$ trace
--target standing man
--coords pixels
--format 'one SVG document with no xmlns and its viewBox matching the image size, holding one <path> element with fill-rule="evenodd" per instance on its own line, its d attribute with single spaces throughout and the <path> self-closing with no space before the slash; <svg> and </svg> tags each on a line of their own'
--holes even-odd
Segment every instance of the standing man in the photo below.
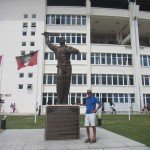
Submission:
<svg viewBox="0 0 150 150">
<path fill-rule="evenodd" d="M 57 90 L 58 100 L 60 100 L 56 103 L 63 104 L 68 104 L 68 97 L 70 86 L 71 77 L 72 71 L 72 67 L 70 61 L 70 55 L 73 54 L 78 54 L 80 53 L 79 50 L 76 49 L 70 46 L 65 45 L 65 40 L 64 38 L 60 38 L 60 46 L 57 46 L 51 43 L 51 41 L 49 39 L 49 34 L 48 32 L 44 32 L 43 34 L 45 37 L 45 39 L 46 43 L 50 50 L 52 50 L 55 54 L 56 58 L 58 62 L 57 69 Z"/>
<path fill-rule="evenodd" d="M 92 91 L 90 89 L 88 90 L 87 91 L 87 95 L 86 104 L 86 108 L 85 123 L 86 129 L 88 138 L 85 141 L 85 143 L 92 142 L 90 143 L 95 143 L 96 141 L 96 125 L 95 127 L 96 123 L 95 124 L 96 120 L 96 113 L 97 111 L 102 105 L 98 99 L 92 95 Z M 90 131 L 89 127 L 91 126 L 93 130 L 93 138 L 91 139 L 90 135 Z M 96 103 L 100 105 L 97 108 L 96 110 Z"/>
</svg>

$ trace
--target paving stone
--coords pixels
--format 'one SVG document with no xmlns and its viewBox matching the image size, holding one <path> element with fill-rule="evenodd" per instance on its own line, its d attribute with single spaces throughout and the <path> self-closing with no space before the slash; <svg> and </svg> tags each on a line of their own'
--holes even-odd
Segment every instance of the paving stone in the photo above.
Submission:
<svg viewBox="0 0 150 150">
<path fill-rule="evenodd" d="M 145 145 L 130 139 L 124 137 L 109 131 L 105 130 L 101 128 L 97 128 L 97 142 L 93 144 L 89 143 L 83 143 L 86 138 L 86 129 L 81 127 L 80 132 L 80 139 L 74 140 L 49 140 L 45 141 L 44 138 L 44 129 L 11 129 L 6 130 L 0 134 L 0 150 L 136 150 L 150 150 L 150 148 L 145 146 Z"/>
</svg>

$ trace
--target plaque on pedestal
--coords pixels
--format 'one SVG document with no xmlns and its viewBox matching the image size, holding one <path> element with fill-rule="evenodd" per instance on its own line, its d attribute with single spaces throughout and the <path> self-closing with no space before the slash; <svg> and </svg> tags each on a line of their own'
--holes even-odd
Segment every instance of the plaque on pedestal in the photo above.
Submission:
<svg viewBox="0 0 150 150">
<path fill-rule="evenodd" d="M 78 139 L 79 137 L 80 132 L 79 121 L 79 117 L 80 111 L 79 106 L 75 106 L 61 105 L 58 105 L 54 106 L 47 106 L 46 111 L 45 131 L 45 140 L 56 140 L 73 139 Z"/>
</svg>

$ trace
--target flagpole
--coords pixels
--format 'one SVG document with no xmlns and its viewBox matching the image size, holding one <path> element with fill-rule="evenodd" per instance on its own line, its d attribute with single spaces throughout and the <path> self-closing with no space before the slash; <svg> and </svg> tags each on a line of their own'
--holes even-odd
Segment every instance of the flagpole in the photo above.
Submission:
<svg viewBox="0 0 150 150">
<path fill-rule="evenodd" d="M 37 79 L 36 88 L 36 92 L 35 105 L 35 114 L 34 123 L 36 123 L 37 118 L 36 120 L 37 117 L 37 112 L 36 114 L 37 106 L 38 101 L 37 103 L 38 93 L 38 84 L 39 70 L 39 63 L 38 59 L 39 57 L 37 55 Z M 39 56 L 39 51 L 38 54 Z"/>
<path fill-rule="evenodd" d="M 0 63 L 1 67 L 0 71 L 1 69 L 0 76 L 0 94 L 2 94 L 1 91 L 2 79 L 3 66 L 3 59 L 4 55 L 2 55 L 1 61 L 1 65 Z"/>
</svg>

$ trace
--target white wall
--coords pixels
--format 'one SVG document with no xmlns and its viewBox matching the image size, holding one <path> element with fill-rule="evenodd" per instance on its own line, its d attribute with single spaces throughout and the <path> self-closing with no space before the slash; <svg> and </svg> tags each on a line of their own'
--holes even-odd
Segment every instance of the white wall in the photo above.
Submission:
<svg viewBox="0 0 150 150">
<path fill-rule="evenodd" d="M 11 94 L 11 97 L 4 97 L 5 101 L 3 106 L 6 112 L 10 112 L 10 107 L 9 107 L 11 102 L 15 102 L 18 112 L 24 113 L 25 112 L 30 113 L 35 111 L 35 103 L 36 93 L 38 93 L 38 97 L 39 105 L 41 102 L 41 94 L 42 72 L 43 50 L 43 38 L 40 34 L 44 31 L 45 5 L 45 1 L 37 0 L 12 0 L 14 1 L 7 0 L 3 1 L 1 0 L 0 3 L 0 39 L 0 55 L 2 54 L 4 55 L 3 64 L 3 68 L 1 86 L 1 94 Z M 39 85 L 37 89 L 37 66 L 30 67 L 24 68 L 17 70 L 17 66 L 16 62 L 15 57 L 21 55 L 21 50 L 27 50 L 28 53 L 31 50 L 39 50 L 39 75 L 38 77 L 39 81 Z M 37 25 L 35 29 L 36 33 L 35 37 L 30 37 L 30 33 L 32 29 L 31 26 L 31 22 L 36 22 Z M 28 22 L 27 36 L 25 37 L 22 36 L 23 27 L 22 26 L 23 22 Z M 30 93 L 26 89 L 27 84 L 33 84 L 33 89 Z M 23 79 L 19 79 L 19 72 L 25 73 L 25 77 Z M 20 83 L 24 84 L 24 89 L 20 90 L 18 88 L 18 84 L 22 84 Z M 35 45 L 33 48 L 29 46 L 30 41 L 35 41 Z M 21 41 L 27 41 L 27 46 L 23 47 L 21 45 Z M 33 78 L 29 79 L 27 76 L 29 72 L 33 73 Z M 23 16 L 24 14 L 28 14 L 28 18 L 25 19 Z M 31 16 L 32 14 L 36 14 L 36 18 L 33 19 Z M 37 91 L 38 88 L 38 92 Z"/>
</svg>

